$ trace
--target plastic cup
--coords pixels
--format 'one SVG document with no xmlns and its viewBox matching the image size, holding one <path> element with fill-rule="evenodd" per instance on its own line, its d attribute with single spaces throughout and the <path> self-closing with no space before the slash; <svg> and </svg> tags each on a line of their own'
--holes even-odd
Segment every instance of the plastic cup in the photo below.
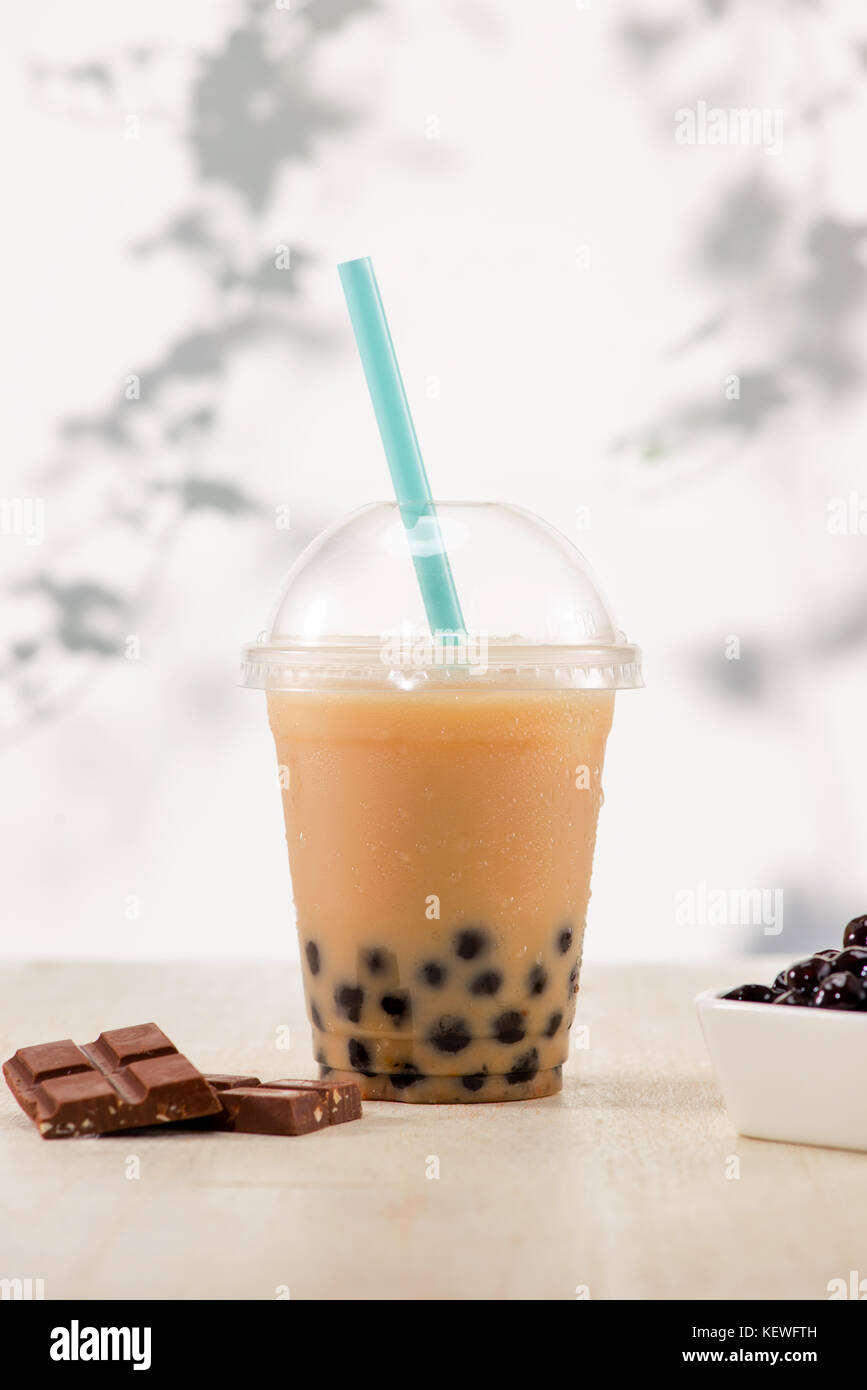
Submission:
<svg viewBox="0 0 867 1390">
<path fill-rule="evenodd" d="M 641 686 L 640 652 L 622 637 L 584 557 L 559 533 L 531 513 L 494 503 L 436 503 L 436 528 L 424 514 L 408 532 L 398 503 L 370 504 L 322 534 L 299 559 L 287 577 L 270 630 L 243 650 L 243 684 L 265 690 L 278 760 L 306 998 L 321 1073 L 352 1076 L 366 1098 L 422 1102 L 487 1102 L 544 1096 L 559 1091 L 577 993 L 605 750 L 616 690 Z M 447 547 L 466 629 L 451 646 L 430 633 L 416 575 L 416 561 L 433 546 Z"/>
</svg>

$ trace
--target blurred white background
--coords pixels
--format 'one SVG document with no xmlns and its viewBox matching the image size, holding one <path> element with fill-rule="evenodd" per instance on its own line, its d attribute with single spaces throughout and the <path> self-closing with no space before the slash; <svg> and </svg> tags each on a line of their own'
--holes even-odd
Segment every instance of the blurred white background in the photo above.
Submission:
<svg viewBox="0 0 867 1390">
<path fill-rule="evenodd" d="M 561 527 L 592 559 L 627 634 L 645 648 L 647 690 L 620 696 L 608 755 L 587 956 L 625 958 L 826 946 L 866 903 L 867 482 L 864 461 L 867 14 L 844 2 L 713 0 L 412 0 L 187 0 L 43 2 L 5 14 L 0 101 L 5 138 L 2 615 L 0 674 L 3 952 L 26 955 L 286 956 L 295 949 L 282 821 L 263 697 L 237 688 L 238 648 L 265 624 L 284 569 L 322 525 L 389 488 L 334 264 L 353 255 L 373 255 L 437 495 L 501 498 L 532 509 Z M 784 928 L 680 920 L 680 894 L 707 889 L 783 889 Z M 703 107 L 780 113 L 782 140 L 679 144 L 676 113 Z M 44 537 L 27 531 L 24 503 L 44 502 Z M 291 530 L 275 527 L 275 508 L 291 507 Z"/>
</svg>

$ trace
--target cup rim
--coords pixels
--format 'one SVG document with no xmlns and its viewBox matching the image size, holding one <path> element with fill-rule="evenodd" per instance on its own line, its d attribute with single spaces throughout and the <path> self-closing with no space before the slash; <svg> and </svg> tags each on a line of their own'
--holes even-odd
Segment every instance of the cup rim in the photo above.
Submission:
<svg viewBox="0 0 867 1390">
<path fill-rule="evenodd" d="M 640 648 L 632 644 L 546 644 L 493 639 L 487 642 L 483 655 L 474 660 L 474 650 L 465 648 L 451 664 L 434 660 L 414 663 L 411 650 L 407 662 L 395 661 L 385 654 L 383 638 L 346 637 L 300 641 L 288 636 L 280 641 L 265 633 L 242 648 L 241 683 L 247 687 L 270 690 L 331 688 L 351 680 L 376 689 L 434 689 L 453 688 L 485 690 L 505 685 L 519 689 L 583 689 L 606 691 L 643 688 Z"/>
</svg>

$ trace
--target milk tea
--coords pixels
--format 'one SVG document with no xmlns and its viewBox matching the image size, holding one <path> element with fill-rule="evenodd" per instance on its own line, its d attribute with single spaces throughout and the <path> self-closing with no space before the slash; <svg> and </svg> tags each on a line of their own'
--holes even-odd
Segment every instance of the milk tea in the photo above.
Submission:
<svg viewBox="0 0 867 1390">
<path fill-rule="evenodd" d="M 321 1073 L 359 1080 L 364 1098 L 416 1102 L 488 1102 L 544 1096 L 559 1091 L 577 990 L 606 744 L 613 713 L 613 691 L 520 689 L 499 687 L 268 693 L 268 711 L 277 751 L 307 1004 Z"/>
</svg>

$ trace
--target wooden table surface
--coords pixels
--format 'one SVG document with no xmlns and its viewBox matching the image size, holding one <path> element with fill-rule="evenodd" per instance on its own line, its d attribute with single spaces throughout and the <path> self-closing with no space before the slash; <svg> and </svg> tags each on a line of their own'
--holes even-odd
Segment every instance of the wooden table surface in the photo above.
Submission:
<svg viewBox="0 0 867 1390">
<path fill-rule="evenodd" d="M 867 1155 L 743 1139 L 735 1134 L 721 1103 L 695 1017 L 692 998 L 702 988 L 773 976 L 780 962 L 768 957 L 756 964 L 587 966 L 576 1021 L 589 1029 L 586 1048 L 572 1050 L 561 1097 L 506 1105 L 440 1107 L 369 1103 L 362 1121 L 299 1139 L 164 1132 L 65 1142 L 44 1142 L 3 1087 L 0 1107 L 0 1278 L 44 1279 L 45 1298 L 246 1298 L 341 1299 L 826 1298 L 828 1280 L 867 1273 Z M 206 1071 L 252 1071 L 264 1077 L 313 1074 L 298 971 L 287 965 L 21 964 L 0 968 L 0 1044 L 4 1058 L 20 1046 L 62 1037 L 89 1042 L 103 1028 L 154 1020 Z"/>
</svg>

